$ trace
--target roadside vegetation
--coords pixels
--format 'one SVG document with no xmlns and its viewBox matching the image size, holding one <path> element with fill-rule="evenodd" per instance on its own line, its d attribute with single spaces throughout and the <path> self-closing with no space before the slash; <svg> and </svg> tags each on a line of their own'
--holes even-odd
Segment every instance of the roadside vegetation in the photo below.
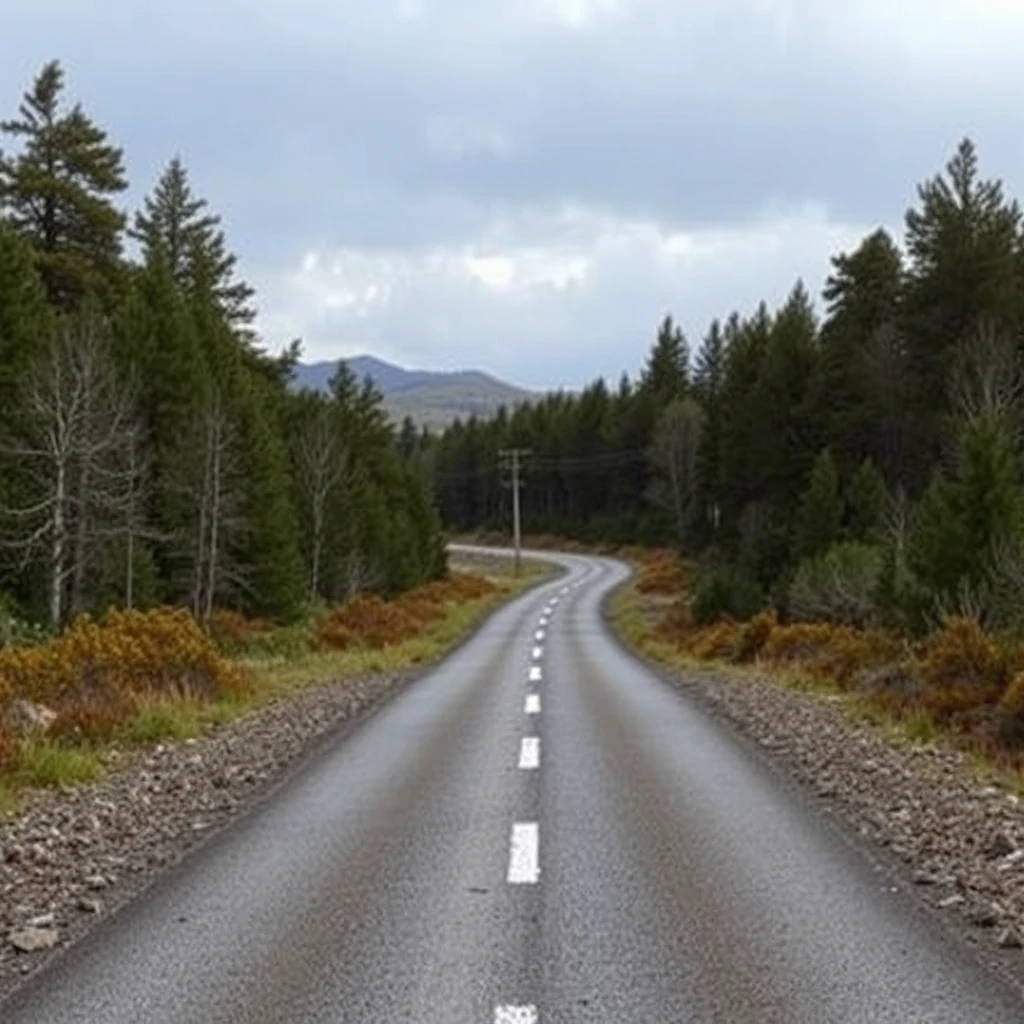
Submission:
<svg viewBox="0 0 1024 1024">
<path fill-rule="evenodd" d="M 949 742 L 976 756 L 979 769 L 993 772 L 1024 788 L 1024 641 L 1011 634 L 986 631 L 974 618 L 950 615 L 935 629 L 916 637 L 890 629 L 848 625 L 831 622 L 781 621 L 774 610 L 760 611 L 745 622 L 727 618 L 701 623 L 695 617 L 697 598 L 691 569 L 672 552 L 649 553 L 640 560 L 638 573 L 614 598 L 611 618 L 623 639 L 654 660 L 679 669 L 714 666 L 768 676 L 782 684 L 839 698 L 852 715 L 868 718 L 900 738 L 916 742 Z"/>
<path fill-rule="evenodd" d="M 554 570 L 528 560 L 520 577 L 512 577 L 509 566 L 496 559 L 485 566 L 476 565 L 387 599 L 372 594 L 314 611 L 300 621 L 282 625 L 228 611 L 216 611 L 206 632 L 186 609 L 114 610 L 97 620 L 82 616 L 54 639 L 0 647 L 0 810 L 12 809 L 18 791 L 27 787 L 73 785 L 102 775 L 111 750 L 193 737 L 207 729 L 309 685 L 407 669 L 437 660 L 500 603 Z"/>
</svg>

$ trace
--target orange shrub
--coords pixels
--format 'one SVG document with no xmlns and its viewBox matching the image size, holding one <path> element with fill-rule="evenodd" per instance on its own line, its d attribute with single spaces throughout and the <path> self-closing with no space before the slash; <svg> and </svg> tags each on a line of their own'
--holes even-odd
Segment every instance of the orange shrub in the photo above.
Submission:
<svg viewBox="0 0 1024 1024">
<path fill-rule="evenodd" d="M 734 660 L 741 663 L 755 660 L 760 654 L 779 625 L 774 612 L 769 611 L 759 613 L 752 619 L 740 627 L 736 650 L 733 656 Z"/>
<path fill-rule="evenodd" d="M 0 677 L 5 680 L 10 698 L 23 698 L 45 704 L 58 713 L 57 731 L 72 726 L 90 734 L 108 731 L 131 711 L 136 697 L 150 694 L 214 696 L 234 690 L 242 684 L 239 670 L 219 654 L 214 645 L 187 611 L 180 609 L 159 609 L 151 611 L 112 611 L 98 623 L 87 616 L 80 617 L 57 638 L 39 646 L 0 649 Z"/>
<path fill-rule="evenodd" d="M 896 637 L 878 631 L 862 632 L 849 627 L 833 627 L 833 635 L 828 644 L 811 662 L 812 671 L 845 686 L 852 684 L 857 677 L 865 672 L 898 662 L 901 656 L 900 644 Z"/>
<path fill-rule="evenodd" d="M 1000 699 L 999 708 L 1001 712 L 1019 718 L 1024 722 L 1024 671 L 1018 671 L 1013 677 Z"/>
<path fill-rule="evenodd" d="M 918 667 L 922 680 L 930 686 L 972 687 L 981 690 L 1004 690 L 1011 676 L 1011 661 L 990 635 L 985 632 L 976 620 L 963 617 L 952 617 L 945 620 L 942 630 L 927 639 L 924 645 Z"/>
<path fill-rule="evenodd" d="M 804 663 L 821 657 L 826 654 L 837 632 L 837 627 L 823 623 L 801 623 L 790 624 L 774 629 L 763 646 L 762 655 L 764 660 L 776 663 Z"/>
<path fill-rule="evenodd" d="M 728 620 L 723 620 L 695 631 L 687 639 L 684 646 L 687 651 L 700 660 L 720 660 L 733 658 L 738 644 L 740 627 Z"/>
<path fill-rule="evenodd" d="M 689 599 L 681 598 L 673 602 L 659 619 L 653 630 L 654 635 L 669 642 L 680 644 L 685 642 L 693 627 L 692 617 Z"/>
<path fill-rule="evenodd" d="M 671 553 L 661 553 L 641 566 L 635 588 L 641 593 L 654 594 L 679 594 L 686 590 L 689 581 L 685 566 L 679 557 Z"/>
<path fill-rule="evenodd" d="M 361 595 L 331 609 L 318 623 L 315 639 L 318 646 L 338 649 L 361 647 L 378 649 L 407 640 L 442 618 L 449 604 L 480 599 L 495 592 L 498 587 L 487 579 L 469 574 L 452 573 L 448 578 L 426 584 L 388 601 L 376 595 Z"/>
<path fill-rule="evenodd" d="M 419 631 L 420 622 L 396 601 L 389 602 L 375 595 L 357 597 L 330 611 L 317 628 L 317 642 L 323 646 L 340 649 L 359 646 L 377 649 L 400 642 Z"/>
<path fill-rule="evenodd" d="M 209 618 L 209 633 L 217 644 L 222 648 L 236 650 L 242 648 L 264 636 L 275 628 L 272 622 L 258 618 L 249 618 L 237 611 L 226 609 L 215 609 Z"/>
</svg>

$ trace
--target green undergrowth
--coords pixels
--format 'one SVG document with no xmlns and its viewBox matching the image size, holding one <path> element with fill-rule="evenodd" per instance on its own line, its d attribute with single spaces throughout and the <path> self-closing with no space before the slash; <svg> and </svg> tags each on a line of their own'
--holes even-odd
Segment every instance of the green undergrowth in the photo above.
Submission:
<svg viewBox="0 0 1024 1024">
<path fill-rule="evenodd" d="M 103 773 L 103 764 L 96 749 L 91 746 L 75 745 L 40 737 L 32 737 L 19 740 L 16 745 L 14 768 L 10 776 L 15 789 L 22 787 L 39 787 L 73 785 L 77 783 L 93 781 Z"/>
</svg>

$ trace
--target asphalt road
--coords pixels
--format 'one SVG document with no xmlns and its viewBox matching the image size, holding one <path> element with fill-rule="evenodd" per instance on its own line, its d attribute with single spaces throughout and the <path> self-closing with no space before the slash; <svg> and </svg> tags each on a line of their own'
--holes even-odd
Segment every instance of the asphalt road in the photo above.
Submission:
<svg viewBox="0 0 1024 1024">
<path fill-rule="evenodd" d="M 307 765 L 269 801 L 217 837 L 0 1006 L 2 1024 L 298 1024 L 360 1022 L 529 1024 L 533 1022 L 637 1022 L 979 1024 L 1024 1021 L 1024 1000 L 975 961 L 969 949 L 939 930 L 906 892 L 793 791 L 777 782 L 745 745 L 621 651 L 602 625 L 599 602 L 625 571 L 611 561 L 564 557 L 569 574 L 507 606 L 451 658 Z"/>
</svg>

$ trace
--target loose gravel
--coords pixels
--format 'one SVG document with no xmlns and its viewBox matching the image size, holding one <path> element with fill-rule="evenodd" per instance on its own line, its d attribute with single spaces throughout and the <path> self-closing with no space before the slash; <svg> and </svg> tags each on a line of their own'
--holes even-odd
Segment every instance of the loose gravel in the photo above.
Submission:
<svg viewBox="0 0 1024 1024">
<path fill-rule="evenodd" d="M 957 915 L 950 923 L 961 925 L 987 949 L 1019 950 L 1024 936 L 1024 805 L 1018 795 L 1003 786 L 976 781 L 966 754 L 935 743 L 914 744 L 893 739 L 876 726 L 850 717 L 843 696 L 804 692 L 758 674 L 710 669 L 660 673 L 760 746 L 770 762 L 799 783 L 829 812 L 863 839 L 884 848 L 905 867 L 905 876 L 942 916 Z"/>
<path fill-rule="evenodd" d="M 163 870 L 264 794 L 319 739 L 362 716 L 413 676 L 414 672 L 370 676 L 314 686 L 223 725 L 196 739 L 164 744 L 145 750 L 112 751 L 108 759 L 109 772 L 99 781 L 70 789 L 33 791 L 17 815 L 0 821 L 0 999 L 45 962 L 50 953 L 82 938 L 98 921 L 139 893 Z"/>
</svg>

